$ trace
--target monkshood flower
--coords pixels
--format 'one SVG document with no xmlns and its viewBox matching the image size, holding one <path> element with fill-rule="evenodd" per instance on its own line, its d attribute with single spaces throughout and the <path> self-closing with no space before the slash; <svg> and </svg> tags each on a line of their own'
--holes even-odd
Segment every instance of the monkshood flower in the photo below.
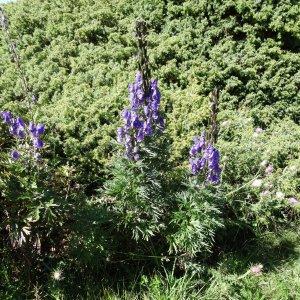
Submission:
<svg viewBox="0 0 300 300">
<path fill-rule="evenodd" d="M 41 138 L 45 131 L 45 125 L 41 124 L 35 124 L 31 121 L 27 126 L 22 118 L 18 117 L 14 118 L 11 112 L 7 111 L 3 111 L 1 114 L 4 123 L 9 125 L 9 130 L 10 134 L 19 140 L 24 140 L 24 143 L 27 143 L 29 137 L 33 148 L 33 157 L 40 157 L 36 151 L 44 147 L 44 143 Z M 21 153 L 14 149 L 11 153 L 11 158 L 16 161 L 21 157 Z"/>
<path fill-rule="evenodd" d="M 190 155 L 193 156 L 194 156 L 200 152 L 204 149 L 206 140 L 205 136 L 205 132 L 203 131 L 200 137 L 198 136 L 194 137 L 193 142 L 194 140 L 194 144 L 191 148 L 190 151 Z"/>
<path fill-rule="evenodd" d="M 3 119 L 3 122 L 9 125 L 11 125 L 12 120 L 13 118 L 11 112 L 7 111 L 3 111 L 2 110 L 1 115 Z"/>
<path fill-rule="evenodd" d="M 25 138 L 25 124 L 23 120 L 24 119 L 17 117 L 19 118 L 13 119 L 11 121 L 9 131 L 12 135 L 18 138 L 23 139 Z"/>
<path fill-rule="evenodd" d="M 191 157 L 190 160 L 190 167 L 192 175 L 197 175 L 202 171 L 206 170 L 207 179 L 210 183 L 214 184 L 218 184 L 220 180 L 221 170 L 220 165 L 220 156 L 219 151 L 210 144 L 206 142 L 206 136 L 204 131 L 199 138 L 199 136 L 194 137 L 194 143 L 189 152 Z"/>
<path fill-rule="evenodd" d="M 207 180 L 214 184 L 220 183 L 219 182 L 221 173 L 221 169 L 219 165 L 220 161 L 220 156 L 219 151 L 212 146 L 213 145 L 208 145 L 208 146 L 205 151 L 206 151 L 206 158 L 208 162 L 208 175 Z"/>
<path fill-rule="evenodd" d="M 20 158 L 20 154 L 17 150 L 13 150 L 11 153 L 11 158 L 15 161 L 19 159 Z"/>
<path fill-rule="evenodd" d="M 135 82 L 129 85 L 129 90 L 130 108 L 124 109 L 122 113 L 123 125 L 117 129 L 117 141 L 125 146 L 125 156 L 129 159 L 136 160 L 140 159 L 139 150 L 139 143 L 143 142 L 147 136 L 149 137 L 155 134 L 156 130 L 163 131 L 164 127 L 164 121 L 159 112 L 159 110 L 161 95 L 158 86 L 157 80 L 151 80 L 148 94 L 143 89 L 143 81 L 141 73 L 139 71 L 136 75 Z"/>
<path fill-rule="evenodd" d="M 34 123 L 30 122 L 28 127 L 30 134 L 31 135 L 34 148 L 39 149 L 43 148 L 44 144 L 40 137 L 44 132 L 45 131 L 45 127 L 43 124 L 39 124 L 35 125 Z"/>
</svg>

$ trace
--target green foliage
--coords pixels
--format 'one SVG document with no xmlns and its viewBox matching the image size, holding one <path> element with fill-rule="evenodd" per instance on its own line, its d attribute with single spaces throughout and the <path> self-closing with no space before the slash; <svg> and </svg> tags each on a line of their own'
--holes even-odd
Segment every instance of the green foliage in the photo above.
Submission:
<svg viewBox="0 0 300 300">
<path fill-rule="evenodd" d="M 295 121 L 299 121 L 299 26 L 299 4 L 292 1 L 259 1 L 242 0 L 221 2 L 217 0 L 207 2 L 203 0 L 196 1 L 116 1 L 112 2 L 83 0 L 77 1 L 58 1 L 22 0 L 16 5 L 7 6 L 13 36 L 20 38 L 18 45 L 23 64 L 33 89 L 42 105 L 41 112 L 43 120 L 54 129 L 51 142 L 63 160 L 67 157 L 82 182 L 89 183 L 89 188 L 93 188 L 103 182 L 103 168 L 115 147 L 111 142 L 118 124 L 118 115 L 127 98 L 127 86 L 136 71 L 135 55 L 137 51 L 132 33 L 136 18 L 145 18 L 150 26 L 149 49 L 150 60 L 154 74 L 159 81 L 163 97 L 162 102 L 167 114 L 168 132 L 172 140 L 172 158 L 178 160 L 184 158 L 189 139 L 198 132 L 198 127 L 207 124 L 209 113 L 207 96 L 216 84 L 221 88 L 221 108 L 231 111 L 231 116 L 235 115 L 235 110 L 246 109 L 253 118 L 254 124 L 268 127 L 276 120 L 288 117 Z M 20 82 L 9 59 L 6 45 L 2 43 L 0 69 L 1 106 L 14 106 L 13 101 L 18 100 L 21 94 Z"/>
<path fill-rule="evenodd" d="M 111 278 L 111 273 L 132 273 L 132 269 L 151 268 L 156 262 L 160 267 L 164 260 L 176 261 L 182 269 L 205 258 L 216 259 L 216 251 L 224 249 L 232 239 L 230 228 L 249 229 L 257 235 L 268 230 L 277 230 L 286 223 L 298 229 L 299 207 L 288 202 L 291 197 L 300 198 L 299 189 L 300 148 L 299 103 L 300 32 L 299 3 L 293 1 L 211 0 L 165 1 L 161 0 L 117 1 L 67 0 L 21 0 L 5 7 L 9 16 L 11 36 L 17 41 L 22 67 L 39 104 L 28 110 L 23 100 L 22 82 L 12 61 L 2 31 L 0 35 L 0 107 L 26 116 L 38 115 L 48 130 L 44 163 L 29 169 L 18 163 L 12 165 L 6 154 L 11 145 L 0 126 L 0 192 L 1 262 L 0 274 L 4 292 L 0 296 L 6 300 L 24 295 L 37 298 L 49 294 L 59 299 L 76 287 L 75 296 L 86 290 L 83 278 L 87 275 L 90 285 L 95 284 L 95 278 Z M 143 161 L 136 163 L 114 158 L 117 147 L 114 140 L 120 112 L 127 102 L 127 86 L 137 69 L 135 39 L 132 33 L 136 19 L 146 19 L 150 29 L 148 53 L 154 77 L 158 78 L 167 125 L 165 136 L 144 151 Z M 223 171 L 221 188 L 212 188 L 186 180 L 187 150 L 194 135 L 199 134 L 199 129 L 208 125 L 210 112 L 208 95 L 216 85 L 220 87 L 220 133 L 217 146 L 221 153 Z M 264 284 L 260 279 L 228 275 L 224 280 L 222 270 L 212 276 L 210 287 L 205 289 L 203 299 L 236 298 L 250 299 L 271 298 L 273 294 L 272 286 L 278 286 L 274 299 L 288 299 L 288 294 L 298 297 L 290 288 L 289 281 L 298 292 L 298 269 L 293 273 L 288 265 L 281 273 L 270 274 L 268 287 L 256 289 Z M 179 279 L 173 274 L 165 276 L 143 277 L 144 285 L 149 285 L 149 299 L 179 299 L 184 296 L 199 297 L 191 290 L 195 282 L 186 275 Z M 66 282 L 55 282 L 50 274 L 58 265 L 65 270 Z M 270 164 L 275 169 L 267 175 L 265 168 Z M 14 285 L 11 278 L 20 280 Z M 261 126 L 263 132 L 255 132 Z M 128 298 L 136 296 L 129 292 Z"/>
<path fill-rule="evenodd" d="M 255 228 L 259 227 L 264 228 L 269 227 L 274 229 L 278 224 L 285 222 L 291 223 L 293 214 L 297 214 L 297 209 L 289 204 L 288 199 L 292 197 L 299 197 L 299 151 L 300 147 L 299 143 L 300 133 L 298 125 L 287 119 L 282 122 L 274 122 L 271 126 L 260 133 L 255 132 L 253 125 L 253 119 L 244 114 L 240 114 L 227 120 L 221 124 L 219 148 L 223 156 L 223 186 L 226 192 L 227 213 L 230 218 L 240 223 L 243 222 Z M 273 172 L 267 173 L 267 166 L 273 166 Z M 255 186 L 256 181 L 259 186 Z"/>
<path fill-rule="evenodd" d="M 105 197 L 108 197 L 107 201 L 112 203 L 112 211 L 116 214 L 119 221 L 116 225 L 125 228 L 130 227 L 134 239 L 138 240 L 140 238 L 147 240 L 157 232 L 158 232 L 161 226 L 160 221 L 165 210 L 164 206 L 166 205 L 163 200 L 161 185 L 158 179 L 159 174 L 155 174 L 156 170 L 152 170 L 142 162 L 132 162 L 125 159 L 119 159 L 114 167 L 114 178 L 105 184 Z"/>
<path fill-rule="evenodd" d="M 186 190 L 184 190 L 175 195 L 176 202 L 174 203 L 174 207 L 170 209 L 172 212 L 170 223 L 172 230 L 167 237 L 170 241 L 170 249 L 176 253 L 184 253 L 185 256 L 192 257 L 200 253 L 203 257 L 205 253 L 210 251 L 213 244 L 216 230 L 222 226 L 222 223 L 220 213 L 220 197 L 216 188 L 206 187 L 201 184 L 197 184 L 197 180 L 193 179 L 188 184 Z"/>
<path fill-rule="evenodd" d="M 141 152 L 141 161 L 134 162 L 121 157 L 116 157 L 113 161 L 111 168 L 111 179 L 106 181 L 99 202 L 100 207 L 106 207 L 111 223 L 108 227 L 112 226 L 118 231 L 112 234 L 116 241 L 121 240 L 122 249 L 110 249 L 111 255 L 116 250 L 126 255 L 126 251 L 153 258 L 154 262 L 158 259 L 175 261 L 178 257 L 178 265 L 184 269 L 193 268 L 193 259 L 198 256 L 203 258 L 211 251 L 216 231 L 222 226 L 220 198 L 217 187 L 205 186 L 200 178 L 198 183 L 196 179 L 186 180 L 186 173 L 175 169 L 170 159 L 168 143 L 167 139 L 154 136 L 150 142 L 145 144 Z M 187 183 L 183 184 L 184 179 Z M 135 241 L 130 242 L 131 238 Z"/>
<path fill-rule="evenodd" d="M 12 161 L 9 156 L 9 148 L 4 147 L 0 153 L 0 212 L 1 243 L 0 241 L 1 261 L 0 275 L 3 294 L 0 294 L 5 299 L 15 299 L 24 294 L 30 295 L 35 284 L 41 284 L 51 269 L 66 253 L 67 249 L 66 242 L 69 231 L 69 223 L 72 218 L 73 208 L 81 193 L 78 187 L 72 186 L 72 171 L 66 167 L 56 168 L 46 159 L 37 161 L 25 156 L 16 161 Z M 14 140 L 9 136 L 5 133 L 0 137 L 7 141 Z M 17 281 L 17 287 L 11 278 Z"/>
</svg>

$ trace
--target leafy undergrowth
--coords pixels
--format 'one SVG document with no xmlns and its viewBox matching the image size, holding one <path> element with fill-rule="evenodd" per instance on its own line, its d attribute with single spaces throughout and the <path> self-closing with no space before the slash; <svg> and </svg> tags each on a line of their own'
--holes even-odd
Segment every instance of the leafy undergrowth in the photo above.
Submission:
<svg viewBox="0 0 300 300">
<path fill-rule="evenodd" d="M 68 281 L 68 275 L 60 282 L 54 283 L 49 295 L 50 299 L 102 299 L 113 300 L 122 299 L 129 300 L 140 299 L 177 300 L 196 299 L 211 300 L 228 299 L 232 300 L 243 299 L 256 300 L 268 299 L 273 300 L 300 299 L 300 232 L 299 226 L 292 230 L 284 230 L 277 233 L 268 233 L 258 238 L 246 241 L 236 249 L 222 253 L 216 265 L 209 268 L 207 273 L 200 274 L 186 274 L 180 277 L 176 272 L 164 271 L 149 276 L 143 275 L 143 270 L 136 270 L 135 279 L 130 282 L 114 282 L 114 288 L 107 288 L 107 284 L 100 281 L 97 285 L 86 282 L 82 283 L 85 288 L 78 294 L 75 287 L 72 294 L 70 289 L 67 295 L 59 286 L 64 281 Z M 263 267 L 257 272 L 250 268 L 259 265 Z M 36 294 L 39 294 L 37 286 Z"/>
</svg>

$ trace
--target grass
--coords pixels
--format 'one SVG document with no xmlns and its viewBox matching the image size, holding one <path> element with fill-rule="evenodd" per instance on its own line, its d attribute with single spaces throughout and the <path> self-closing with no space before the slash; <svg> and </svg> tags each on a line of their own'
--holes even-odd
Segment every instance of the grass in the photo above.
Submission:
<svg viewBox="0 0 300 300">
<path fill-rule="evenodd" d="M 201 271 L 179 276 L 177 272 L 168 268 L 159 272 L 147 271 L 136 266 L 134 270 L 127 270 L 123 279 L 117 274 L 116 270 L 111 270 L 91 276 L 87 274 L 74 274 L 62 269 L 61 280 L 55 280 L 53 275 L 46 286 L 36 286 L 33 291 L 29 291 L 30 299 L 53 299 L 57 300 L 74 299 L 92 299 L 115 300 L 119 299 L 130 300 L 186 300 L 190 299 L 213 300 L 300 300 L 300 226 L 294 225 L 294 229 L 283 230 L 276 233 L 268 233 L 261 236 L 243 241 L 238 239 L 234 241 L 227 240 L 222 246 L 223 252 L 214 255 L 215 259 L 211 261 L 209 266 L 202 266 Z M 18 297 L 21 288 L 19 282 L 10 282 L 3 266 L 0 267 L 0 299 L 28 299 L 23 297 Z M 263 267 L 261 275 L 256 276 L 249 270 L 252 266 L 260 263 Z M 8 284 L 6 291 L 1 291 L 1 282 L 5 277 Z"/>
<path fill-rule="evenodd" d="M 127 284 L 120 284 L 118 289 L 101 288 L 101 282 L 98 287 L 91 285 L 87 285 L 84 296 L 74 295 L 65 297 L 59 289 L 54 290 L 50 299 L 94 299 L 115 300 L 119 299 L 130 300 L 140 299 L 147 300 L 184 300 L 189 299 L 220 300 L 224 299 L 233 300 L 285 300 L 300 299 L 300 230 L 297 226 L 294 230 L 285 230 L 278 233 L 270 233 L 255 239 L 248 240 L 241 246 L 223 253 L 221 253 L 217 263 L 209 268 L 206 275 L 197 276 L 197 273 L 193 276 L 186 274 L 180 277 L 174 275 L 174 272 L 167 271 L 150 276 L 143 275 L 138 277 L 132 284 L 125 286 Z M 255 264 L 263 264 L 262 275 L 256 276 L 248 270 Z"/>
</svg>

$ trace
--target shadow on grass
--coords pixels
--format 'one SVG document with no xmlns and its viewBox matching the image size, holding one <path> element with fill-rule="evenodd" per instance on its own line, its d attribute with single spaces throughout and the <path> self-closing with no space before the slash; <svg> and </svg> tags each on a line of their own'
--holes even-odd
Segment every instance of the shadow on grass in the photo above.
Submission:
<svg viewBox="0 0 300 300">
<path fill-rule="evenodd" d="M 300 231 L 299 227 L 294 230 L 283 230 L 276 233 L 272 232 L 257 236 L 245 231 L 236 232 L 234 235 L 228 235 L 227 239 L 222 238 L 217 241 L 217 246 L 214 250 L 213 258 L 211 262 L 213 266 L 219 265 L 229 273 L 234 273 L 241 274 L 249 270 L 249 267 L 255 264 L 262 264 L 265 272 L 274 270 L 278 268 L 288 261 L 299 259 L 300 255 Z M 222 248 L 222 252 L 217 250 Z"/>
</svg>

